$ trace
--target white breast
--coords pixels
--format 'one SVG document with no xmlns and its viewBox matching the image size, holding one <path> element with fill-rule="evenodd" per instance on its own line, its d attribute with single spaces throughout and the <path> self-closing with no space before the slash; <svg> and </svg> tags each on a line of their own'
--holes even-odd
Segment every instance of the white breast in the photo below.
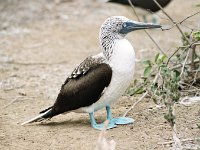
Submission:
<svg viewBox="0 0 200 150">
<path fill-rule="evenodd" d="M 109 64 L 112 68 L 114 72 L 115 71 L 125 73 L 134 73 L 135 61 L 135 53 L 132 46 L 129 41 L 125 39 L 121 39 L 121 40 L 116 41 L 116 43 L 114 47 L 113 53 L 110 60 Z"/>
<path fill-rule="evenodd" d="M 110 84 L 104 91 L 104 93 L 100 99 L 95 103 L 88 107 L 85 107 L 78 110 L 75 112 L 92 112 L 100 109 L 111 103 L 119 98 L 125 91 L 128 87 L 133 77 L 135 65 L 135 53 L 131 44 L 125 39 L 121 39 L 121 40 L 116 41 L 114 48 L 113 53 L 108 63 L 111 67 L 113 72 L 112 74 L 112 78 Z"/>
</svg>

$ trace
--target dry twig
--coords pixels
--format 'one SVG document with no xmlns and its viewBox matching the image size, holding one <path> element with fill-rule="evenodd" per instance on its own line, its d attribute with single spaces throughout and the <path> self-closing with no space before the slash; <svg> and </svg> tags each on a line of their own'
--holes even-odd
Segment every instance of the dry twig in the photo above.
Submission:
<svg viewBox="0 0 200 150">
<path fill-rule="evenodd" d="M 182 139 L 180 140 L 181 142 L 192 141 L 198 140 L 200 138 L 188 138 L 186 139 Z M 174 143 L 174 141 L 167 141 L 169 142 L 157 143 L 159 145 L 163 145 L 170 144 Z"/>
<path fill-rule="evenodd" d="M 178 139 L 177 131 L 176 122 L 173 122 L 175 123 L 171 126 L 172 128 L 172 133 L 174 142 L 173 149 L 174 150 L 182 150 L 183 148 L 181 144 L 181 142 L 179 138 Z M 175 107 L 174 109 L 175 105 L 174 103 L 172 106 L 172 115 L 175 116 L 176 115 L 175 112 Z"/>
<path fill-rule="evenodd" d="M 174 70 L 182 67 L 183 65 L 184 64 L 181 64 L 174 66 L 169 69 Z M 185 65 L 185 66 L 190 65 L 191 65 L 192 62 L 190 61 L 191 62 L 187 62 Z M 199 60 L 194 60 L 194 63 L 199 63 Z"/>
<path fill-rule="evenodd" d="M 190 50 L 188 50 L 186 57 L 182 66 L 181 73 L 180 72 L 180 77 L 182 77 L 185 67 L 188 57 L 190 53 Z M 191 63 L 192 63 L 192 62 L 191 61 Z"/>
<path fill-rule="evenodd" d="M 18 97 L 17 97 L 12 101 L 3 107 L 2 109 L 5 109 L 6 108 L 18 100 L 20 100 L 18 99 L 22 97 L 20 96 Z"/>
<path fill-rule="evenodd" d="M 2 90 L 6 91 L 9 91 L 19 89 L 25 86 L 25 84 L 22 85 L 10 88 L 4 89 Z"/>
<path fill-rule="evenodd" d="M 188 19 L 200 13 L 200 11 L 199 11 L 195 13 L 189 16 L 188 16 L 178 23 L 179 24 L 181 24 Z"/>
<path fill-rule="evenodd" d="M 142 96 L 143 97 L 140 97 L 138 101 L 137 101 L 124 113 L 123 117 L 125 117 L 129 111 L 130 112 L 143 98 L 145 98 L 148 93 L 149 92 L 145 92 Z"/>
<path fill-rule="evenodd" d="M 159 45 L 149 33 L 147 30 L 144 30 L 145 32 L 152 41 L 156 46 L 161 53 L 167 56 L 166 54 Z M 140 21 L 140 20 L 135 10 L 135 8 L 131 1 L 132 0 L 128 0 L 130 5 L 131 5 L 132 8 L 134 13 L 137 18 L 138 21 Z"/>
<path fill-rule="evenodd" d="M 166 13 L 166 12 L 162 7 L 157 1 L 158 0 L 153 0 L 156 4 L 161 10 L 170 20 L 177 28 L 187 42 L 190 43 L 190 42 L 183 32 L 180 28 L 178 24 L 176 24 L 176 23 L 168 13 Z"/>
</svg>

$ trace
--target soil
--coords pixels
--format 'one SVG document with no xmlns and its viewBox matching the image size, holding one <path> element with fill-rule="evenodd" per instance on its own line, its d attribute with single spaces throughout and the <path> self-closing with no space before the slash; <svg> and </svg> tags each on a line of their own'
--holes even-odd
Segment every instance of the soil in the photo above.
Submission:
<svg viewBox="0 0 200 150">
<path fill-rule="evenodd" d="M 18 0 L 0 1 L 0 63 L 0 150 L 43 149 L 55 149 L 94 150 L 100 132 L 91 128 L 88 114 L 83 114 L 69 113 L 65 115 L 59 115 L 42 124 L 38 123 L 25 126 L 19 125 L 23 122 L 35 116 L 42 110 L 52 105 L 60 89 L 61 85 L 74 68 L 86 57 L 100 52 L 98 37 L 99 28 L 104 20 L 108 17 L 114 15 L 121 15 L 137 20 L 131 9 L 132 8 L 114 4 L 88 0 L 83 1 L 79 0 L 36 0 L 32 1 Z M 156 106 L 150 99 L 146 98 L 139 103 L 135 108 L 128 113 L 128 116 L 135 119 L 134 124 L 121 126 L 107 131 L 106 138 L 115 140 L 118 150 L 124 150 L 135 149 L 139 150 L 147 149 L 166 150 L 171 148 L 172 144 L 158 144 L 160 143 L 172 141 L 172 132 L 170 126 L 163 117 L 166 112 L 166 108 L 156 109 L 150 109 Z M 194 138 L 200 137 L 200 133 L 197 125 L 200 121 L 200 108 L 198 104 L 187 107 L 179 104 L 176 104 L 178 137 L 181 139 Z M 143 31 L 136 31 L 128 35 L 127 38 L 134 46 L 137 58 L 135 78 L 139 78 L 143 70 L 140 61 L 148 58 L 152 58 L 158 51 L 156 47 Z M 180 21 L 186 17 L 200 10 L 196 5 L 199 4 L 199 0 L 186 1 L 180 0 L 173 0 L 165 9 L 176 21 Z M 166 31 L 154 30 L 149 31 L 165 52 L 169 55 L 181 43 L 180 34 L 176 28 Z M 119 101 L 112 106 L 113 117 L 122 116 L 124 113 L 139 97 L 132 97 L 122 96 Z M 187 20 L 184 25 L 198 28 L 200 25 L 200 14 Z M 94 114 L 98 122 L 104 122 L 106 115 L 105 110 L 100 110 Z M 187 141 L 182 143 L 190 149 L 197 149 L 199 143 L 196 139 L 192 141 Z M 159 12 L 159 21 L 163 24 L 172 25 L 161 12 Z M 183 30 L 187 32 L 188 28 L 182 26 Z M 147 19 L 151 19 L 150 15 Z"/>
</svg>

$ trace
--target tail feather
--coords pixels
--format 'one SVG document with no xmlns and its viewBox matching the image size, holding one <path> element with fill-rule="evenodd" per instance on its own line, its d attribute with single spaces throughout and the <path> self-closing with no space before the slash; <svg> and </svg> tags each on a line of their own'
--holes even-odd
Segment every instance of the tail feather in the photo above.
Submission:
<svg viewBox="0 0 200 150">
<path fill-rule="evenodd" d="M 22 123 L 21 125 L 25 125 L 26 124 L 35 122 L 39 122 L 48 118 L 50 118 L 54 116 L 53 114 L 54 114 L 52 110 L 52 108 L 48 108 L 50 109 L 46 109 L 46 111 L 41 111 L 44 112 L 39 115 L 27 121 Z"/>
<path fill-rule="evenodd" d="M 44 113 L 52 108 L 52 106 L 44 110 L 39 113 L 40 114 Z"/>
</svg>

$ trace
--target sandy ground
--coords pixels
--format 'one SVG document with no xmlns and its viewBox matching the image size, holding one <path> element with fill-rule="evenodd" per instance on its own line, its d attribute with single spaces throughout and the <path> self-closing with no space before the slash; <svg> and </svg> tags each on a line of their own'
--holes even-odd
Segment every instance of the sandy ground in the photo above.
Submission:
<svg viewBox="0 0 200 150">
<path fill-rule="evenodd" d="M 98 136 L 100 132 L 91 128 L 88 114 L 79 114 L 71 113 L 64 115 L 60 115 L 43 124 L 35 124 L 27 126 L 21 126 L 20 124 L 38 114 L 38 112 L 53 104 L 61 85 L 73 69 L 76 66 L 87 56 L 100 52 L 98 34 L 101 23 L 109 16 L 116 15 L 122 15 L 134 19 L 135 17 L 130 8 L 113 4 L 100 3 L 87 0 L 83 2 L 82 0 L 41 1 L 9 0 L 0 2 L 0 75 L 0 150 L 43 149 L 48 149 L 91 150 L 95 147 Z M 153 110 L 149 109 L 154 103 L 148 99 L 144 99 L 127 115 L 135 119 L 135 123 L 130 125 L 120 126 L 114 129 L 107 131 L 107 138 L 117 141 L 117 150 L 130 150 L 128 149 L 147 150 L 154 149 L 161 150 L 170 149 L 171 144 L 165 145 L 158 144 L 172 140 L 171 129 L 163 116 L 167 109 L 157 109 Z M 199 105 L 195 105 L 188 107 L 176 105 L 177 117 L 178 135 L 180 139 L 197 138 L 200 134 L 196 124 L 200 123 L 200 109 Z M 136 52 L 137 60 L 151 58 L 154 54 L 158 52 L 155 46 L 148 38 L 143 31 L 138 31 L 131 34 L 127 37 L 134 46 Z M 179 21 L 183 19 L 187 16 L 199 10 L 199 8 L 194 6 L 200 2 L 197 0 L 184 1 L 182 0 L 175 0 L 165 9 L 175 20 Z M 164 50 L 168 53 L 172 53 L 174 47 L 180 44 L 180 35 L 176 29 L 168 31 L 154 30 L 150 31 L 151 34 Z M 123 96 L 112 108 L 113 116 L 120 116 L 139 98 Z M 198 27 L 199 15 L 185 22 L 185 25 L 189 26 Z M 106 116 L 105 109 L 95 113 L 98 122 L 104 121 Z M 197 149 L 198 141 L 194 141 L 183 143 L 191 149 Z M 135 78 L 139 77 L 142 71 L 141 64 L 137 62 L 137 66 Z M 160 23 L 170 24 L 166 19 L 160 19 Z M 157 13 L 163 17 L 162 13 Z"/>
</svg>

